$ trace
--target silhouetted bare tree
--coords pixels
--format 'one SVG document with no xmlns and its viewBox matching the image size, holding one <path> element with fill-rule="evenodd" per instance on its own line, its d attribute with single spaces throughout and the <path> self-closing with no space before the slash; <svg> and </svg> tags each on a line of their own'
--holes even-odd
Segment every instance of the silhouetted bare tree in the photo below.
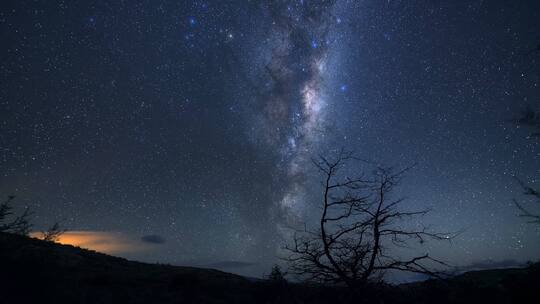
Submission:
<svg viewBox="0 0 540 304">
<path fill-rule="evenodd" d="M 540 139 L 540 112 L 535 111 L 534 109 L 528 106 L 515 121 L 517 125 L 526 127 L 532 130 L 528 138 L 536 140 Z M 513 202 L 520 212 L 519 216 L 523 217 L 527 219 L 529 223 L 540 224 L 540 213 L 535 213 L 530 211 L 530 208 L 525 207 L 523 203 L 521 203 L 514 199 Z M 522 180 L 516 177 L 517 182 L 523 190 L 523 194 L 534 201 L 540 207 L 540 192 L 529 185 Z"/>
<path fill-rule="evenodd" d="M 425 226 L 415 229 L 408 229 L 401 225 L 403 221 L 427 214 L 429 210 L 411 211 L 404 211 L 400 208 L 403 198 L 393 199 L 390 194 L 400 182 L 404 174 L 409 168 L 397 171 L 391 168 L 375 167 L 372 175 L 367 177 L 362 174 L 355 177 L 348 177 L 340 174 L 349 161 L 359 160 L 350 153 L 342 151 L 332 161 L 322 156 L 312 162 L 324 176 L 321 214 L 317 229 L 296 231 L 292 243 L 284 247 L 289 254 L 284 258 L 290 265 L 289 271 L 311 281 L 344 284 L 357 291 L 368 283 L 381 281 L 385 272 L 395 270 L 419 273 L 437 277 L 440 273 L 430 267 L 446 265 L 441 261 L 424 254 L 402 259 L 390 251 L 391 247 L 407 247 L 412 240 L 423 244 L 427 239 L 446 240 L 452 238 L 447 234 L 430 232 Z"/>
<path fill-rule="evenodd" d="M 42 231 L 42 240 L 47 241 L 54 242 L 58 241 L 61 235 L 65 233 L 66 229 L 62 228 L 59 222 L 55 222 L 54 224 L 45 231 Z"/>
<path fill-rule="evenodd" d="M 513 201 L 516 206 L 520 211 L 521 212 L 519 216 L 528 219 L 528 222 L 531 223 L 540 224 L 540 214 L 535 214 L 531 212 L 520 203 L 516 200 L 514 199 Z M 538 191 L 522 182 L 522 181 L 516 178 L 516 179 L 524 191 L 523 194 L 533 199 L 536 203 L 540 204 L 540 194 Z"/>
<path fill-rule="evenodd" d="M 24 235 L 26 235 L 30 232 L 31 226 L 29 219 L 31 215 L 30 209 L 26 208 L 21 215 L 15 217 L 11 220 L 8 219 L 13 216 L 13 208 L 11 204 L 15 197 L 10 195 L 6 200 L 0 203 L 0 232 L 6 232 Z"/>
</svg>

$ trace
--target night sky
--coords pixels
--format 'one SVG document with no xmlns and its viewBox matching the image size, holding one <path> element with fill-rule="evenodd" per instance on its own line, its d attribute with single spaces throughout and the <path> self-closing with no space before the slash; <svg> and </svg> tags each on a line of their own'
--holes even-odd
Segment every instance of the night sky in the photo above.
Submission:
<svg viewBox="0 0 540 304">
<path fill-rule="evenodd" d="M 540 258 L 540 226 L 525 223 L 511 199 L 524 199 L 513 175 L 539 186 L 540 154 L 539 140 L 528 138 L 528 130 L 510 122 L 527 106 L 540 107 L 540 1 L 384 1 L 374 0 L 300 1 L 48 1 L 4 0 L 0 5 L 0 195 L 16 195 L 16 208 L 31 207 L 36 231 L 60 220 L 71 232 L 66 237 L 85 236 L 91 248 L 142 261 L 213 267 L 253 276 L 269 273 L 290 233 L 288 228 L 302 222 L 315 223 L 321 196 L 320 179 L 309 160 L 318 154 L 328 155 L 342 147 L 355 151 L 360 157 L 383 164 L 405 166 L 417 163 L 398 191 L 409 198 L 405 204 L 409 209 L 430 208 L 434 210 L 422 220 L 438 231 L 464 231 L 450 243 L 431 243 L 422 249 L 456 266 L 521 262 Z"/>
</svg>

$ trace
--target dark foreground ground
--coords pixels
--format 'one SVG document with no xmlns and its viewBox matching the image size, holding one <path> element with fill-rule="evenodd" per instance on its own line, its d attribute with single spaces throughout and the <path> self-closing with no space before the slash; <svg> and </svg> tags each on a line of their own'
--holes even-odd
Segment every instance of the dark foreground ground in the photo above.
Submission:
<svg viewBox="0 0 540 304">
<path fill-rule="evenodd" d="M 140 263 L 70 246 L 51 243 L 16 235 L 0 233 L 0 303 L 334 303 L 474 303 L 540 303 L 540 264 L 535 264 L 523 269 L 497 269 L 464 273 L 446 281 L 433 280 L 417 283 L 395 286 L 385 286 L 371 289 L 362 294 L 362 299 L 351 300 L 344 289 L 298 284 L 289 284 L 264 281 L 254 282 L 240 276 L 215 270 Z"/>
</svg>

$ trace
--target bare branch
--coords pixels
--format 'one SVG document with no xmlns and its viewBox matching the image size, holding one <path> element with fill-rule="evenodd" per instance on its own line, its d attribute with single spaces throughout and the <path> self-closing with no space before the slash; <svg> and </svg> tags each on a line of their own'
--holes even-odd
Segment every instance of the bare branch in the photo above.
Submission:
<svg viewBox="0 0 540 304">
<path fill-rule="evenodd" d="M 322 184 L 324 188 L 319 223 L 317 230 L 304 229 L 295 233 L 292 243 L 283 248 L 290 254 L 283 259 L 289 263 L 290 271 L 308 280 L 326 283 L 345 284 L 354 290 L 369 282 L 380 281 L 387 270 L 398 270 L 422 273 L 433 276 L 437 273 L 428 267 L 430 263 L 444 267 L 444 263 L 425 255 L 406 260 L 402 260 L 395 256 L 387 256 L 387 246 L 406 247 L 412 241 L 423 243 L 428 240 L 450 240 L 454 237 L 450 234 L 433 232 L 424 227 L 420 229 L 408 229 L 400 228 L 399 222 L 427 214 L 430 210 L 408 211 L 398 208 L 405 198 L 391 199 L 391 192 L 400 182 L 403 177 L 413 166 L 398 170 L 388 167 L 376 166 L 371 176 L 367 179 L 361 171 L 356 177 L 343 176 L 340 171 L 350 161 L 359 160 L 351 153 L 341 149 L 333 160 L 322 156 L 311 161 L 324 177 Z"/>
<path fill-rule="evenodd" d="M 528 223 L 540 224 L 540 214 L 535 214 L 531 212 L 515 199 L 514 198 L 513 202 L 517 209 L 521 212 L 518 216 L 528 219 Z M 518 178 L 514 177 L 515 179 L 523 190 L 523 194 L 534 199 L 536 203 L 540 204 L 540 192 L 528 185 Z"/>
</svg>

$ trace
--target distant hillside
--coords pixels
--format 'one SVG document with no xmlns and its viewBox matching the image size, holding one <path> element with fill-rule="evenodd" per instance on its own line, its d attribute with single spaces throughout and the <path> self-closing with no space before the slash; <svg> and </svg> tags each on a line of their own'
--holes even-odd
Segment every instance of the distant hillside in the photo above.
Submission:
<svg viewBox="0 0 540 304">
<path fill-rule="evenodd" d="M 141 263 L 67 245 L 62 245 L 16 235 L 0 233 L 0 303 L 334 303 L 347 303 L 347 297 L 344 289 L 300 284 L 287 284 L 264 281 L 253 281 L 240 276 L 215 270 Z M 539 286 L 540 266 L 537 264 L 525 269 L 511 269 L 476 271 L 462 274 L 445 282 L 434 280 L 397 286 L 385 286 L 362 293 L 367 304 L 375 297 L 387 303 L 537 303 L 526 300 L 526 296 L 535 295 Z"/>
<path fill-rule="evenodd" d="M 141 263 L 67 245 L 62 245 L 16 235 L 0 233 L 0 286 L 6 289 L 8 297 L 14 303 L 20 303 L 21 300 L 31 302 L 44 299 L 59 300 L 64 303 L 126 303 L 147 303 L 151 302 L 168 303 L 179 303 L 181 299 L 195 302 L 224 303 L 241 302 L 243 291 L 251 285 L 248 280 L 240 276 L 215 270 Z"/>
<path fill-rule="evenodd" d="M 64 245 L 12 234 L 0 233 L 0 303 L 181 303 L 299 303 L 294 297 L 300 297 L 310 303 L 326 303 L 335 298 L 333 289 L 296 286 L 293 291 L 285 285 L 250 279 L 217 270 L 136 262 L 68 245 Z"/>
<path fill-rule="evenodd" d="M 431 280 L 420 282 L 405 284 L 398 287 L 403 291 L 399 294 L 407 301 L 398 301 L 401 303 L 433 303 L 436 298 L 436 302 L 441 304 L 448 303 L 536 303 L 540 302 L 540 296 L 538 292 L 540 285 L 540 264 L 537 263 L 525 268 L 513 268 L 482 270 L 466 272 L 444 281 L 438 280 Z"/>
</svg>

